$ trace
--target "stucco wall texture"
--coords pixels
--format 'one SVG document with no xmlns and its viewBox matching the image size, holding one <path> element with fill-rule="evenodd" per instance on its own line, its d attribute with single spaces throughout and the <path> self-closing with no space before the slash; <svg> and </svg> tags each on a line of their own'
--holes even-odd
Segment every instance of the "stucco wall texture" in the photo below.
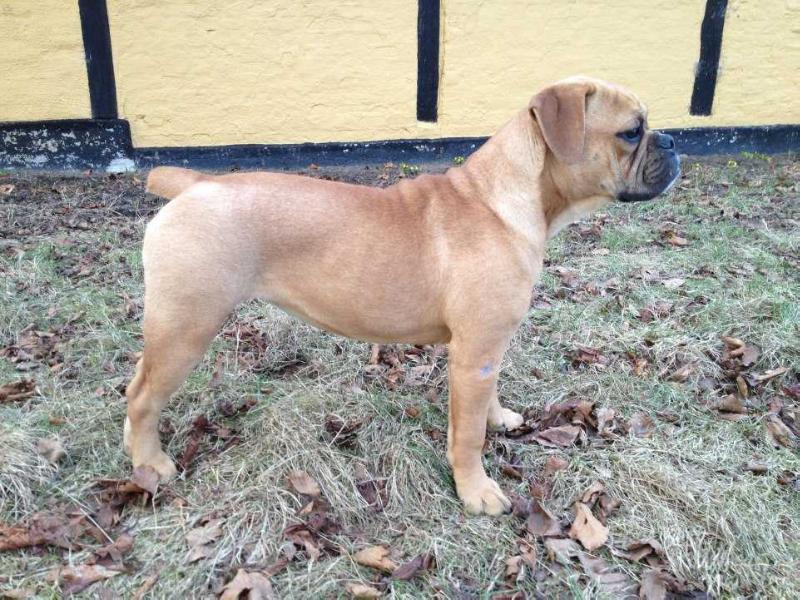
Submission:
<svg viewBox="0 0 800 600">
<path fill-rule="evenodd" d="M 0 0 L 0 121 L 25 121 L 67 118 L 86 118 L 91 115 L 85 61 L 77 2 L 61 0 Z"/>
<path fill-rule="evenodd" d="M 800 122 L 800 103 L 796 98 L 800 72 L 800 0 L 729 0 L 716 95 L 711 117 L 690 117 L 689 106 L 698 54 L 705 0 L 605 0 L 593 2 L 533 0 L 442 0 L 439 106 L 438 123 L 416 122 L 417 2 L 409 0 L 234 0 L 108 0 L 108 5 L 120 117 L 130 120 L 134 143 L 137 147 L 316 142 L 489 135 L 523 105 L 536 90 L 556 80 L 579 72 L 608 79 L 632 87 L 649 106 L 653 127 L 784 124 Z M 0 121 L 90 116 L 77 3 L 63 0 L 0 0 L 0 60 L 4 89 L 0 97 Z"/>
</svg>

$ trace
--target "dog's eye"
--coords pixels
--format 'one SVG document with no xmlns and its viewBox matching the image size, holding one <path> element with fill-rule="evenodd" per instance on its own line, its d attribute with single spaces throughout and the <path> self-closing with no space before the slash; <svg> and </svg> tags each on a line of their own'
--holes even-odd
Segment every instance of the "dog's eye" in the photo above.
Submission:
<svg viewBox="0 0 800 600">
<path fill-rule="evenodd" d="M 638 125 L 637 127 L 622 132 L 617 135 L 628 141 L 633 143 L 638 142 L 642 135 L 642 126 Z"/>
</svg>

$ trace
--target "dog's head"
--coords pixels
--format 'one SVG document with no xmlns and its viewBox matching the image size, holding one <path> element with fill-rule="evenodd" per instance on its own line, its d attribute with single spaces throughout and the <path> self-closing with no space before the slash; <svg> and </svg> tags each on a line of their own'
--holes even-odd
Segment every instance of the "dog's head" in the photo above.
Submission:
<svg viewBox="0 0 800 600">
<path fill-rule="evenodd" d="M 562 194 L 571 202 L 594 199 L 617 199 L 624 202 L 652 199 L 669 189 L 680 173 L 679 159 L 671 136 L 648 129 L 646 108 L 636 96 L 624 88 L 595 79 L 575 77 L 557 83 L 534 96 L 529 107 L 548 149 L 544 167 L 551 170 L 554 181 L 559 182 Z"/>
</svg>

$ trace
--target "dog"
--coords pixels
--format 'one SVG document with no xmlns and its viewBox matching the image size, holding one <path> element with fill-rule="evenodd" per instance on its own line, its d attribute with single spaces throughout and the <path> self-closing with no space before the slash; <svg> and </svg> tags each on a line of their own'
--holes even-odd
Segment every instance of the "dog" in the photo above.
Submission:
<svg viewBox="0 0 800 600">
<path fill-rule="evenodd" d="M 158 423 L 161 410 L 199 360 L 235 306 L 251 299 L 263 299 L 316 326 L 344 336 L 377 343 L 449 344 L 449 409 L 447 451 L 458 495 L 468 513 L 498 515 L 511 509 L 508 498 L 482 468 L 481 455 L 487 429 L 509 431 L 523 424 L 523 416 L 499 404 L 496 384 L 503 355 L 529 307 L 532 288 L 542 268 L 546 242 L 564 226 L 615 199 L 624 203 L 651 199 L 668 190 L 680 174 L 679 159 L 671 136 L 648 129 L 646 108 L 636 96 L 622 87 L 591 78 L 574 76 L 544 89 L 460 166 L 439 175 L 425 175 L 381 189 L 279 173 L 254 172 L 213 176 L 174 167 L 158 167 L 148 175 L 147 190 L 170 200 L 147 226 L 143 244 L 145 295 L 143 323 L 144 350 L 126 394 L 128 403 L 123 442 L 136 467 L 149 465 L 165 480 L 176 474 L 175 466 L 159 444 Z"/>
</svg>

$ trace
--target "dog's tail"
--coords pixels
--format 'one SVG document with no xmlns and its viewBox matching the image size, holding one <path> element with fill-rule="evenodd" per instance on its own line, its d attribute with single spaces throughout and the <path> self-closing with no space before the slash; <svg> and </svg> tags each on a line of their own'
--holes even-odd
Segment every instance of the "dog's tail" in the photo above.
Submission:
<svg viewBox="0 0 800 600">
<path fill-rule="evenodd" d="M 207 176 L 199 172 L 188 169 L 176 167 L 158 167 L 151 170 L 148 176 L 146 186 L 146 191 L 153 194 L 169 199 L 173 199 L 192 185 L 198 182 L 205 180 Z"/>
</svg>

